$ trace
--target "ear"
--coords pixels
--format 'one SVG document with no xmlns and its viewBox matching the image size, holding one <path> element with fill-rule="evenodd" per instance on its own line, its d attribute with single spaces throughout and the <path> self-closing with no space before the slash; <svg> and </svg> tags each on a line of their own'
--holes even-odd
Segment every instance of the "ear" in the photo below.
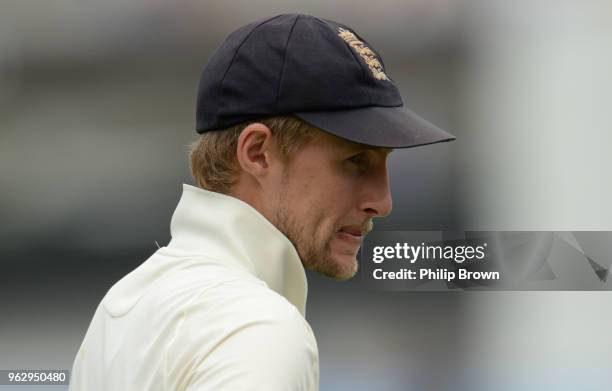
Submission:
<svg viewBox="0 0 612 391">
<path fill-rule="evenodd" d="M 274 142 L 272 134 L 269 128 L 265 125 L 261 123 L 250 123 L 240 134 L 237 145 L 237 160 L 242 170 L 247 173 L 256 178 L 263 178 L 269 171 L 270 165 L 274 157 Z"/>
</svg>

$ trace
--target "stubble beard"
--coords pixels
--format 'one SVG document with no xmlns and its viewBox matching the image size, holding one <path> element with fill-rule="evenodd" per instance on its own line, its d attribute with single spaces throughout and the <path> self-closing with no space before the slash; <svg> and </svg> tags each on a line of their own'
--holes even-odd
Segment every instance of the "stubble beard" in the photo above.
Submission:
<svg viewBox="0 0 612 391">
<path fill-rule="evenodd" d="M 287 196 L 289 190 L 289 186 L 284 177 L 282 190 L 279 196 L 278 208 L 275 217 L 277 228 L 289 239 L 296 249 L 304 267 L 308 269 L 322 274 L 337 280 L 346 280 L 351 278 L 357 273 L 358 267 L 358 263 L 356 258 L 350 263 L 348 271 L 346 265 L 332 257 L 331 243 L 335 232 L 330 232 L 324 243 L 317 243 L 316 235 L 318 224 L 323 218 L 325 214 L 314 206 L 311 209 L 313 213 L 317 213 L 316 219 L 308 226 L 304 221 L 300 221 L 291 211 Z"/>
</svg>

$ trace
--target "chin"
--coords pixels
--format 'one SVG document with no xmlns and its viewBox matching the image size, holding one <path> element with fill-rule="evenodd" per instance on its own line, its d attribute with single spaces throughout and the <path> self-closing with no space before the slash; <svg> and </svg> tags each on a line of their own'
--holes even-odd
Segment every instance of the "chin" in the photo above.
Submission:
<svg viewBox="0 0 612 391">
<path fill-rule="evenodd" d="M 327 248 L 327 251 L 320 252 L 319 255 L 312 254 L 311 256 L 307 256 L 301 257 L 304 267 L 312 271 L 317 272 L 326 276 L 340 281 L 347 280 L 355 276 L 358 270 L 357 254 L 344 248 L 339 249 L 331 247 L 333 248 Z"/>
<path fill-rule="evenodd" d="M 358 270 L 358 264 L 356 256 L 351 256 L 343 255 L 331 260 L 330 265 L 330 269 L 328 273 L 323 273 L 330 277 L 340 281 L 347 280 L 355 276 Z"/>
</svg>

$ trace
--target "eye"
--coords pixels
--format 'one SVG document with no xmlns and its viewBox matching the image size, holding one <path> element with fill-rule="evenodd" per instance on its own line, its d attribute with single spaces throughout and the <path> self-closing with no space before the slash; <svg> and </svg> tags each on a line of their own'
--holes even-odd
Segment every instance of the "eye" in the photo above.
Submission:
<svg viewBox="0 0 612 391">
<path fill-rule="evenodd" d="M 363 153 L 359 153 L 357 154 L 352 156 L 347 159 L 348 162 L 353 165 L 358 167 L 359 168 L 364 168 L 367 164 L 367 156 Z"/>
<path fill-rule="evenodd" d="M 347 160 L 350 162 L 356 164 L 363 164 L 365 160 L 365 158 L 362 153 L 351 156 Z"/>
</svg>

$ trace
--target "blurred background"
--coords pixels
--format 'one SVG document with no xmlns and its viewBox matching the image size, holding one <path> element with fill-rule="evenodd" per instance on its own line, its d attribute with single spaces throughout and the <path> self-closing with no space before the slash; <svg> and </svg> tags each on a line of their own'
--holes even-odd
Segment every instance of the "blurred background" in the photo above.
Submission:
<svg viewBox="0 0 612 391">
<path fill-rule="evenodd" d="M 96 306 L 111 285 L 146 259 L 169 240 L 169 222 L 184 183 L 191 183 L 187 161 L 187 145 L 197 137 L 194 130 L 196 86 L 203 66 L 216 47 L 233 30 L 253 20 L 280 13 L 299 12 L 334 20 L 351 26 L 382 54 L 388 73 L 399 86 L 406 105 L 435 124 L 457 136 L 457 141 L 394 152 L 390 164 L 394 212 L 375 226 L 380 230 L 612 230 L 612 125 L 609 106 L 612 101 L 612 3 L 605 1 L 486 0 L 273 1 L 201 1 L 185 0 L 31 1 L 3 0 L 0 21 L 0 368 L 70 368 Z M 610 390 L 612 364 L 612 296 L 607 292 L 370 292 L 356 280 L 340 283 L 310 273 L 307 317 L 318 339 L 323 390 Z"/>
</svg>

